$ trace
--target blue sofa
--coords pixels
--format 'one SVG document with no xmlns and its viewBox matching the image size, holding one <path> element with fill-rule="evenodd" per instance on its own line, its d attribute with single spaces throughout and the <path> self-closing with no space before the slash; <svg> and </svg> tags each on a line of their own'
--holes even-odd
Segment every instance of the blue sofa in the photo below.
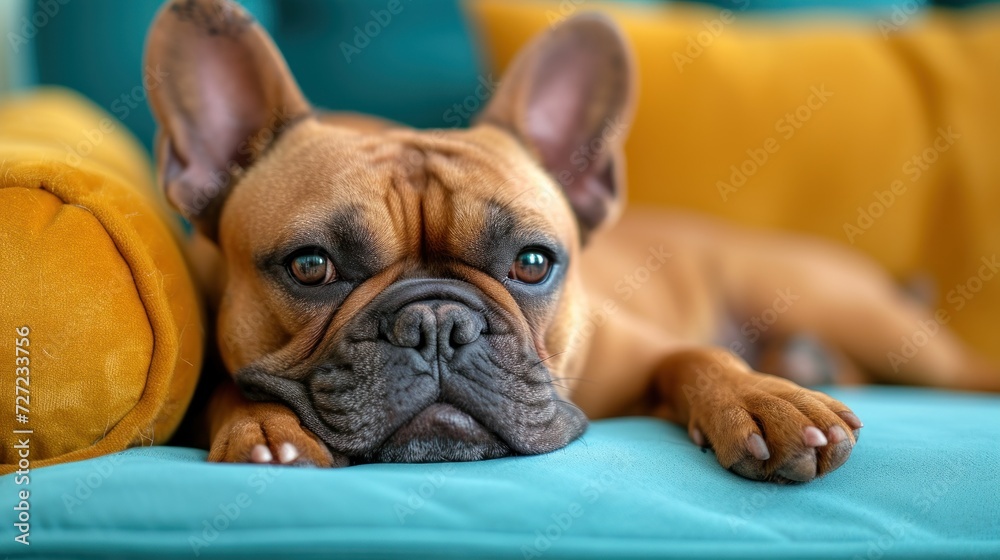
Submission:
<svg viewBox="0 0 1000 560">
<path fill-rule="evenodd" d="M 720 468 L 713 455 L 692 445 L 683 429 L 652 419 L 628 418 L 595 422 L 583 438 L 563 450 L 547 455 L 458 464 L 370 465 L 333 470 L 206 464 L 204 451 L 178 447 L 139 448 L 94 460 L 56 466 L 0 478 L 0 556 L 15 558 L 330 558 L 827 558 L 848 559 L 1000 557 L 1000 397 L 905 388 L 831 389 L 867 423 L 850 462 L 830 476 L 802 486 L 776 486 L 746 481 Z M 320 106 L 376 113 L 418 126 L 442 126 L 442 115 L 486 73 L 456 1 L 429 0 L 351 62 L 337 46 L 378 2 L 305 0 L 249 0 L 245 1 L 275 37 L 307 95 Z M 142 39 L 159 0 L 68 2 L 29 45 L 30 67 L 20 85 L 55 84 L 76 88 L 113 113 L 149 145 L 154 127 L 144 103 L 116 112 L 116 100 L 140 82 Z M 887 12 L 894 0 L 770 0 L 752 3 L 751 9 L 825 8 Z M 15 541 L 25 527 L 29 546 Z"/>
<path fill-rule="evenodd" d="M 469 463 L 367 465 L 333 470 L 207 464 L 202 450 L 172 447 L 139 448 L 93 460 L 50 467 L 30 473 L 30 486 L 16 486 L 11 475 L 0 480 L 3 535 L 0 554 L 15 558 L 342 558 L 529 558 L 608 559 L 642 558 L 857 559 L 1000 558 L 1000 397 L 904 388 L 832 389 L 867 422 L 850 462 L 830 475 L 805 485 L 780 486 L 748 481 L 719 468 L 712 453 L 692 445 L 683 429 L 654 419 L 626 418 L 595 422 L 582 439 L 553 454 Z M 13 542 L 12 523 L 16 488 L 30 488 L 30 546 Z"/>
</svg>

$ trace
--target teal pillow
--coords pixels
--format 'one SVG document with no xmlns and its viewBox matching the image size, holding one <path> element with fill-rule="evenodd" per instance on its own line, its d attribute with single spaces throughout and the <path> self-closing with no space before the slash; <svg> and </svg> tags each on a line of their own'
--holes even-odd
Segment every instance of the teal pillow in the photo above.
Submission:
<svg viewBox="0 0 1000 560">
<path fill-rule="evenodd" d="M 778 486 L 744 480 L 718 467 L 713 455 L 690 444 L 683 429 L 657 420 L 633 418 L 595 422 L 583 439 L 560 451 L 546 455 L 467 463 L 433 464 L 380 464 L 329 470 L 206 464 L 204 451 L 165 447 L 141 448 L 89 461 L 31 471 L 29 486 L 17 486 L 14 474 L 0 479 L 1 525 L 5 527 L 0 556 L 63 558 L 99 557 L 308 558 L 818 558 L 855 559 L 1000 557 L 1000 451 L 997 446 L 1000 397 L 910 389 L 870 388 L 832 391 L 862 416 L 867 425 L 851 460 L 837 472 L 806 485 Z M 29 489 L 30 547 L 14 542 L 16 492 Z"/>
</svg>

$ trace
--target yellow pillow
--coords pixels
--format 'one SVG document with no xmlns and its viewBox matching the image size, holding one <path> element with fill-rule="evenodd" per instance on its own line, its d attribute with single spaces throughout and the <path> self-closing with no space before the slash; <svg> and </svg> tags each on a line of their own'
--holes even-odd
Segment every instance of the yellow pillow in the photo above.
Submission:
<svg viewBox="0 0 1000 560">
<path fill-rule="evenodd" d="M 130 447 L 165 442 L 175 430 L 192 396 L 201 364 L 204 332 L 200 303 L 179 246 L 175 221 L 155 193 L 149 163 L 141 148 L 120 122 L 69 92 L 50 90 L 0 102 L 0 335 L 0 410 L 6 427 L 0 435 L 0 475 L 16 471 L 26 458 L 32 468 L 114 452 Z"/>
<path fill-rule="evenodd" d="M 752 16 L 709 7 L 674 5 L 624 7 L 620 5 L 596 5 L 620 22 L 635 50 L 640 78 L 639 106 L 626 148 L 631 201 L 694 209 L 740 223 L 806 232 L 841 241 L 873 256 L 901 279 L 931 273 L 942 298 L 936 305 L 950 314 L 952 326 L 979 349 L 999 359 L 1000 274 L 994 274 L 1000 246 L 1000 9 L 995 5 L 950 12 L 939 11 L 879 21 L 829 17 Z M 595 7 L 591 3 L 470 0 L 465 6 L 483 35 L 495 68 L 502 69 L 524 42 L 547 26 L 576 11 Z"/>
</svg>

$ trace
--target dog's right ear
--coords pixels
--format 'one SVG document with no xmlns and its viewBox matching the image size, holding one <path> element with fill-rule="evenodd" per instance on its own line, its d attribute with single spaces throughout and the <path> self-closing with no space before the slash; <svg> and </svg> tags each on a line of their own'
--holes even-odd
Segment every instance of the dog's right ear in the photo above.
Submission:
<svg viewBox="0 0 1000 560">
<path fill-rule="evenodd" d="M 173 0 L 161 9 L 149 31 L 144 63 L 165 79 L 148 90 L 151 108 L 159 126 L 156 152 L 161 181 L 169 201 L 204 234 L 214 240 L 217 235 L 218 218 L 224 200 L 234 182 L 288 124 L 310 115 L 311 109 L 294 80 L 284 60 L 267 34 L 243 8 L 228 0 Z"/>
<path fill-rule="evenodd" d="M 622 148 L 632 117 L 635 93 L 635 74 L 630 50 L 622 33 L 611 19 L 598 13 L 586 13 L 571 18 L 537 37 L 518 54 L 504 75 L 499 88 L 476 121 L 502 127 L 517 137 L 542 166 L 560 185 L 576 215 L 583 239 L 587 239 L 597 229 L 611 223 L 618 214 L 625 199 L 624 157 Z"/>
</svg>

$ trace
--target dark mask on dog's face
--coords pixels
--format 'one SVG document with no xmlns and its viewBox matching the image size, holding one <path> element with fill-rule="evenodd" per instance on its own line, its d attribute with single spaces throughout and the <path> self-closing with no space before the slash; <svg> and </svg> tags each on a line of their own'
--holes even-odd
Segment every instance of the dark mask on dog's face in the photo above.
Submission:
<svg viewBox="0 0 1000 560">
<path fill-rule="evenodd" d="M 552 358 L 545 335 L 560 309 L 576 233 L 571 213 L 563 202 L 560 219 L 547 218 L 531 207 L 542 188 L 533 186 L 530 167 L 519 173 L 497 163 L 499 155 L 482 143 L 490 134 L 498 136 L 487 144 L 506 142 L 500 132 L 453 133 L 430 139 L 411 131 L 386 132 L 375 137 L 303 122 L 247 173 L 222 212 L 221 246 L 230 264 L 230 281 L 219 322 L 221 335 L 237 331 L 247 318 L 259 316 L 258 324 L 242 328 L 251 337 L 233 341 L 239 347 L 258 344 L 267 350 L 236 370 L 235 379 L 249 395 L 289 403 L 307 426 L 335 450 L 357 461 L 471 460 L 554 450 L 579 435 L 586 424 L 581 412 L 558 395 L 545 359 Z M 532 193 L 518 199 L 502 183 L 513 176 Z M 260 330 L 281 340 L 251 342 Z M 288 196 L 267 193 L 278 187 Z"/>
<path fill-rule="evenodd" d="M 615 213 L 622 189 L 619 149 L 629 112 L 630 64 L 620 37 L 602 18 L 573 19 L 531 44 L 516 61 L 476 127 L 468 130 L 423 132 L 368 123 L 349 127 L 313 115 L 268 37 L 238 9 L 222 2 L 207 1 L 162 17 L 151 35 L 148 58 L 176 79 L 150 97 L 162 130 L 159 152 L 168 197 L 208 236 L 219 241 L 227 276 L 219 306 L 218 338 L 225 363 L 249 397 L 286 402 L 332 451 L 357 462 L 471 460 L 554 451 L 582 434 L 587 422 L 581 411 L 566 400 L 571 381 L 566 379 L 578 358 L 586 306 L 574 258 L 582 241 Z"/>
</svg>

